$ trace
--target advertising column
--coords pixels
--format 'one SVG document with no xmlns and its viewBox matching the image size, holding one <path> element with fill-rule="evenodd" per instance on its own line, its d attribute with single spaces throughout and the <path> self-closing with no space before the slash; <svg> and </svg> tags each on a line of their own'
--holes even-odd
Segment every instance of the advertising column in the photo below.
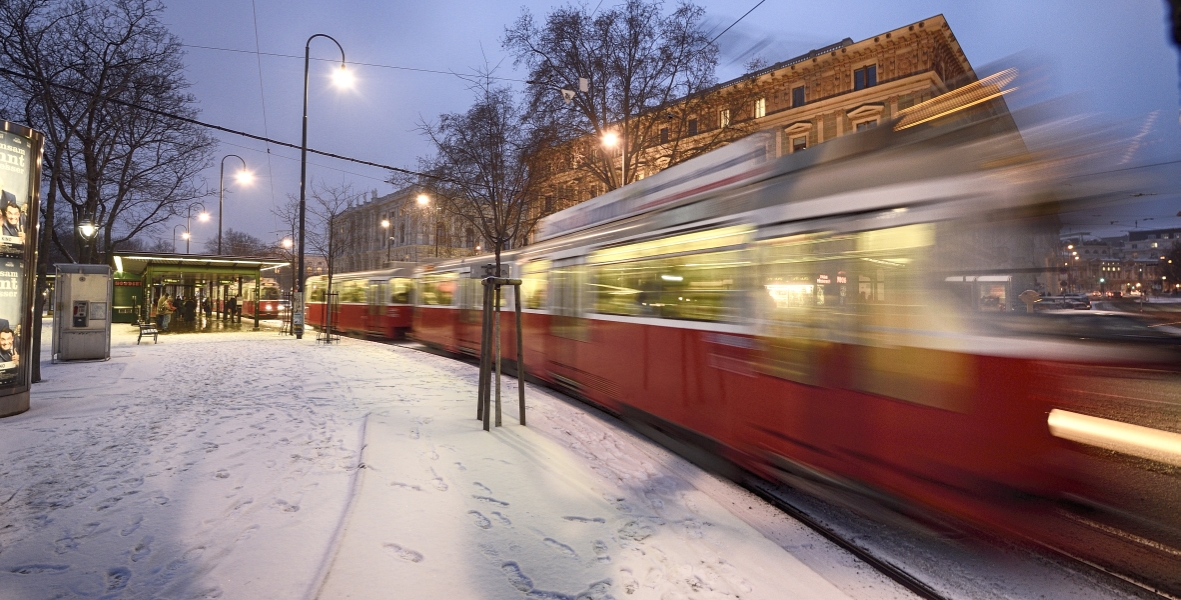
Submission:
<svg viewBox="0 0 1181 600">
<path fill-rule="evenodd" d="M 42 134 L 20 125 L 0 120 L 0 417 L 18 414 L 29 409 L 30 363 L 40 358 L 31 352 L 34 296 L 40 200 L 39 191 L 43 139 Z"/>
</svg>

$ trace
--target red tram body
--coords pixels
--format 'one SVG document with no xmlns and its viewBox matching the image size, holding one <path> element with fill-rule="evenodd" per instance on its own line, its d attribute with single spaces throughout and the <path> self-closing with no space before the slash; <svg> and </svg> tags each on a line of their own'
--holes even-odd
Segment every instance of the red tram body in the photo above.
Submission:
<svg viewBox="0 0 1181 600">
<path fill-rule="evenodd" d="M 637 423 L 658 438 L 721 457 L 772 480 L 811 481 L 998 525 L 998 507 L 1020 506 L 1027 516 L 1068 495 L 1101 494 L 1081 476 L 1094 456 L 1079 445 L 1080 436 L 1054 423 L 1054 414 L 1083 414 L 1114 419 L 1087 403 L 1148 372 L 1177 375 L 1177 338 L 1118 315 L 1106 320 L 1080 311 L 1035 311 L 1026 290 L 1056 288 L 1062 280 L 1060 234 L 1074 212 L 1092 210 L 1093 196 L 1055 187 L 1048 165 L 1030 158 L 1018 133 L 996 126 L 1006 115 L 909 128 L 885 126 L 829 141 L 806 151 L 772 159 L 774 141 L 756 135 L 543 219 L 537 243 L 501 255 L 511 277 L 522 279 L 524 357 L 527 373 Z M 420 270 L 416 282 L 413 335 L 428 346 L 458 353 L 479 353 L 481 268 L 491 256 L 445 261 Z M 350 274 L 357 291 L 342 294 L 338 328 L 371 334 L 373 306 L 362 291 L 374 274 Z M 506 307 L 501 324 L 503 353 L 517 356 L 513 312 Z M 308 323 L 322 323 L 322 288 L 309 279 Z M 1082 318 L 1095 330 L 1078 334 Z"/>
<path fill-rule="evenodd" d="M 309 277 L 306 286 L 305 323 L 322 329 L 330 318 L 334 331 L 392 339 L 399 339 L 405 336 L 412 324 L 414 308 L 411 302 L 414 285 L 411 271 L 405 267 L 375 271 L 339 274 L 332 277 L 330 290 L 328 276 Z M 326 303 L 329 294 L 336 294 L 332 305 Z"/>
<path fill-rule="evenodd" d="M 282 294 L 278 284 L 272 279 L 264 279 L 258 292 L 253 286 L 244 289 L 244 299 L 241 300 L 242 304 L 241 311 L 243 318 L 253 318 L 257 307 L 259 311 L 259 319 L 277 319 L 290 308 L 290 302 L 282 298 Z"/>
</svg>

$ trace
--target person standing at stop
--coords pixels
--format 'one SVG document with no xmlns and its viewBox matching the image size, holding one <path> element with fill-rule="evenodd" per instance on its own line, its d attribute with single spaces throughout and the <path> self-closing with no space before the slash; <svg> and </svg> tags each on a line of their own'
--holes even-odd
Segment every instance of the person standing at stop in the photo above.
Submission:
<svg viewBox="0 0 1181 600">
<path fill-rule="evenodd" d="M 171 302 L 167 293 L 162 293 L 157 306 L 157 311 L 158 331 L 167 331 L 171 318 L 171 316 L 174 311 Z"/>
</svg>

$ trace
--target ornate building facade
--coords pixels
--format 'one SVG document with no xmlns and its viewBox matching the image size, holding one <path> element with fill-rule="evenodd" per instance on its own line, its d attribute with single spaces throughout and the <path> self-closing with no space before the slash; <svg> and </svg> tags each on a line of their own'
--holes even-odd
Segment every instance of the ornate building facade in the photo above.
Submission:
<svg viewBox="0 0 1181 600">
<path fill-rule="evenodd" d="M 903 111 L 975 79 L 969 63 L 944 17 L 939 15 L 856 42 L 849 38 L 718 85 L 702 96 L 637 118 L 655 120 L 647 129 L 658 132 L 629 167 L 628 182 L 656 173 L 686 154 L 685 148 L 713 148 L 754 131 L 773 131 L 776 135 L 776 152 L 780 155 L 801 151 L 838 137 L 878 125 Z M 557 149 L 541 161 L 547 171 L 537 198 L 537 211 L 544 215 L 560 210 L 607 192 L 606 184 L 589 173 L 579 158 L 599 150 L 600 140 L 582 139 Z M 619 172 L 621 157 L 615 156 L 613 168 Z"/>
<path fill-rule="evenodd" d="M 334 272 L 353 272 L 379 269 L 392 262 L 429 262 L 436 259 L 467 256 L 477 253 L 483 244 L 472 226 L 440 211 L 433 198 L 425 194 L 425 202 L 418 199 L 422 195 L 417 187 L 408 187 L 380 197 L 373 191 L 368 198 L 351 206 L 336 218 L 335 231 L 341 241 L 334 259 Z"/>
</svg>

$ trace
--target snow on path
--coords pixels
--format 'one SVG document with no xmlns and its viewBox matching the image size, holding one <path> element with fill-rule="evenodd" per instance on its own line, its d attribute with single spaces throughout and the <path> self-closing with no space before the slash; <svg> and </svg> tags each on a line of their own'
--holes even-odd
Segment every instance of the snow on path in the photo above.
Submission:
<svg viewBox="0 0 1181 600">
<path fill-rule="evenodd" d="M 798 531 L 789 536 L 810 553 L 806 566 L 689 482 L 701 472 L 578 405 L 529 388 L 530 428 L 521 428 L 509 409 L 503 428 L 485 434 L 474 416 L 474 367 L 416 351 L 346 339 L 331 348 L 266 333 L 169 335 L 158 345 L 137 345 L 121 330 L 110 362 L 45 366 L 28 413 L 0 421 L 0 599 L 80 597 L 177 598 L 826 598 L 899 596 L 882 578 L 850 569 L 848 556 Z M 512 407 L 517 388 L 511 383 L 504 389 Z"/>
</svg>

